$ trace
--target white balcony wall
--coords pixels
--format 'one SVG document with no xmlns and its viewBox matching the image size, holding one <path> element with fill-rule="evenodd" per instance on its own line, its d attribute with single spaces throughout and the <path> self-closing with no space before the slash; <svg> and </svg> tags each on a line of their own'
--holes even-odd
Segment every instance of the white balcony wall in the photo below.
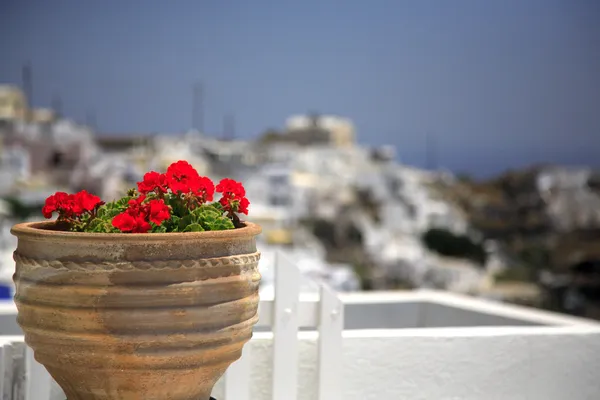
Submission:
<svg viewBox="0 0 600 400">
<path fill-rule="evenodd" d="M 380 400 L 395 399 L 418 400 L 566 400 L 596 400 L 600 391 L 600 382 L 597 372 L 600 368 L 600 330 L 587 327 L 563 327 L 557 328 L 535 327 L 483 327 L 479 328 L 411 329 L 393 330 L 365 330 L 345 331 L 343 337 L 343 392 L 341 398 L 345 400 Z M 252 359 L 251 374 L 251 399 L 256 400 L 271 400 L 272 334 L 265 332 L 256 334 L 247 347 Z M 317 334 L 312 332 L 300 332 L 299 337 L 299 400 L 312 400 L 317 398 L 317 374 L 315 367 L 317 360 Z M 213 393 L 214 398 L 223 399 L 222 386 L 220 382 Z"/>
</svg>

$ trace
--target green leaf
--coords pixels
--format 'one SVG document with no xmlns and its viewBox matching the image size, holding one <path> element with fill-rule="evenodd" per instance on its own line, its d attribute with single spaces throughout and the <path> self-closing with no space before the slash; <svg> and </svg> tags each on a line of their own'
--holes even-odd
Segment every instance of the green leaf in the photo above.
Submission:
<svg viewBox="0 0 600 400">
<path fill-rule="evenodd" d="M 232 221 L 228 218 L 224 216 L 223 216 L 216 221 L 214 230 L 223 230 L 234 229 L 235 227 Z"/>
<path fill-rule="evenodd" d="M 133 197 L 126 196 L 114 202 L 115 208 L 119 208 L 124 209 L 128 207 L 128 203 L 132 198 Z"/>
<path fill-rule="evenodd" d="M 179 225 L 181 218 L 177 216 L 173 215 L 172 215 L 170 219 L 163 222 L 163 226 L 165 227 L 167 233 L 168 232 L 178 232 L 179 230 Z"/>
<path fill-rule="evenodd" d="M 185 232 L 197 232 L 204 231 L 203 227 L 199 224 L 198 223 L 194 223 L 189 225 L 182 231 Z"/>
<path fill-rule="evenodd" d="M 119 230 L 113 227 L 111 221 L 96 220 L 88 226 L 85 231 L 87 232 L 100 233 L 115 233 L 120 232 Z"/>
<path fill-rule="evenodd" d="M 216 217 L 210 215 L 202 220 L 202 225 L 205 230 L 215 231 L 222 230 L 233 229 L 234 227 L 233 222 L 228 218 L 224 216 L 220 216 Z"/>
<path fill-rule="evenodd" d="M 210 215 L 219 216 L 223 213 L 211 205 L 202 205 L 192 210 L 192 214 L 199 216 L 206 215 Z"/>
<path fill-rule="evenodd" d="M 120 209 L 116 208 L 107 212 L 105 216 L 105 219 L 111 219 L 125 211 L 125 209 Z"/>
<path fill-rule="evenodd" d="M 163 225 L 158 225 L 160 226 L 154 225 L 152 229 L 152 232 L 155 233 L 166 233 L 167 231 L 167 227 Z"/>
<path fill-rule="evenodd" d="M 192 218 L 189 223 L 197 223 L 201 225 L 204 230 L 208 231 L 232 229 L 234 228 L 232 221 L 228 217 L 224 216 L 221 210 L 220 210 L 212 204 L 207 204 L 196 208 L 191 211 Z M 182 227 L 182 223 L 187 225 L 188 220 L 182 221 L 181 221 L 179 226 Z"/>
<path fill-rule="evenodd" d="M 190 214 L 180 218 L 179 222 L 178 227 L 180 231 L 185 231 L 185 228 L 193 223 L 196 223 L 196 218 L 194 215 Z"/>
<path fill-rule="evenodd" d="M 189 210 L 188 210 L 180 196 L 178 196 L 171 194 L 167 194 L 164 198 L 165 203 L 172 208 L 172 215 L 176 215 L 182 217 L 189 214 Z"/>
<path fill-rule="evenodd" d="M 211 206 L 213 207 L 222 213 L 223 211 L 223 207 L 219 202 L 215 202 L 210 205 Z"/>
<path fill-rule="evenodd" d="M 90 228 L 92 233 L 104 233 L 105 231 L 105 226 L 102 224 L 96 224 L 95 226 Z"/>
</svg>

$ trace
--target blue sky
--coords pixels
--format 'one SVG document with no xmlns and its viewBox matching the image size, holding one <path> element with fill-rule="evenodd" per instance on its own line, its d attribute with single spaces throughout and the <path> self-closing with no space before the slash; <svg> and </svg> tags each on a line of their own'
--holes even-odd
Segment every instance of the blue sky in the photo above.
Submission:
<svg viewBox="0 0 600 400">
<path fill-rule="evenodd" d="M 86 1 L 0 0 L 0 83 L 20 83 L 21 65 L 30 59 L 33 69 L 35 106 L 48 106 L 55 94 L 61 95 L 64 113 L 83 122 L 88 111 L 93 109 L 100 131 L 114 133 L 179 132 L 191 126 L 192 84 L 200 80 L 205 86 L 205 126 L 210 133 L 221 134 L 223 114 L 235 114 L 237 136 L 252 138 L 269 127 L 281 127 L 287 116 L 312 110 L 350 117 L 357 125 L 359 141 L 366 144 L 394 144 L 402 161 L 422 166 L 425 162 L 425 133 L 430 131 L 435 138 L 438 165 L 482 175 L 539 162 L 600 165 L 600 2 L 593 0 L 433 0 L 306 0 Z"/>
</svg>

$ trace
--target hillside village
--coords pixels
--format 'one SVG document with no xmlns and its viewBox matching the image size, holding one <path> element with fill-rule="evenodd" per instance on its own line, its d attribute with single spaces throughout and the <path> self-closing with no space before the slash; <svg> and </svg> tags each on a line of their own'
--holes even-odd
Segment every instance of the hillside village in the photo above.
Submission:
<svg viewBox="0 0 600 400">
<path fill-rule="evenodd" d="M 164 171 L 169 164 L 183 158 L 214 181 L 227 176 L 244 182 L 251 203 L 249 220 L 264 226 L 259 246 L 263 255 L 260 266 L 263 277 L 262 293 L 273 291 L 273 268 L 277 253 L 297 264 L 303 273 L 305 291 L 316 290 L 315 282 L 324 281 L 339 291 L 390 290 L 431 287 L 500 300 L 541 306 L 578 314 L 600 317 L 592 289 L 600 284 L 598 276 L 600 217 L 600 177 L 591 170 L 544 166 L 525 171 L 512 172 L 487 183 L 461 179 L 447 171 L 426 171 L 401 163 L 402 156 L 391 146 L 375 148 L 361 145 L 351 121 L 338 116 L 314 115 L 290 117 L 281 131 L 271 131 L 251 141 L 221 139 L 196 131 L 147 135 L 107 135 L 57 115 L 51 110 L 29 110 L 24 95 L 14 87 L 4 86 L 0 88 L 0 206 L 0 280 L 10 285 L 14 264 L 11 256 L 17 241 L 9 233 L 13 222 L 42 219 L 39 211 L 45 198 L 57 190 L 74 191 L 85 189 L 108 200 L 117 197 L 136 184 L 146 170 Z"/>
</svg>

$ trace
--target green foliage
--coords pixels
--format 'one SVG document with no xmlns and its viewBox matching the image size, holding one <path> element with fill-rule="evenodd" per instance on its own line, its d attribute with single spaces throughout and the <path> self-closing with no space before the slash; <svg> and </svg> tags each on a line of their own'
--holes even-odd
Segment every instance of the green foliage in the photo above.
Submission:
<svg viewBox="0 0 600 400">
<path fill-rule="evenodd" d="M 222 204 L 218 202 L 215 202 L 210 205 L 211 206 L 221 212 L 225 211 L 224 210 Z"/>
<path fill-rule="evenodd" d="M 259 141 L 260 142 L 266 144 L 274 143 L 279 142 L 286 141 L 287 137 L 276 130 L 272 129 L 269 129 L 260 136 Z"/>
<path fill-rule="evenodd" d="M 461 172 L 456 175 L 457 180 L 464 183 L 470 183 L 474 181 L 471 175 L 465 172 Z"/>
<path fill-rule="evenodd" d="M 456 235 L 449 231 L 442 229 L 431 229 L 423 235 L 422 240 L 429 249 L 446 256 L 457 257 L 469 259 L 483 265 L 487 259 L 487 254 L 481 243 L 475 243 L 468 236 Z"/>
<path fill-rule="evenodd" d="M 167 193 L 161 198 L 170 209 L 171 216 L 160 225 L 150 222 L 152 228 L 149 232 L 156 233 L 179 232 L 193 232 L 212 231 L 234 229 L 234 224 L 230 216 L 225 213 L 221 204 L 217 202 L 210 204 L 198 205 L 188 201 L 185 197 Z M 126 197 L 100 206 L 93 215 L 83 215 L 77 223 L 70 228 L 74 231 L 98 233 L 117 233 L 122 232 L 112 225 L 113 218 L 127 210 L 129 206 L 129 201 L 137 197 L 136 191 L 130 191 Z M 160 198 L 155 194 L 151 194 L 146 197 L 144 204 L 148 201 Z"/>
<path fill-rule="evenodd" d="M 537 273 L 536 269 L 529 267 L 531 266 L 521 264 L 512 266 L 496 274 L 494 278 L 496 282 L 535 282 L 537 277 Z"/>
<path fill-rule="evenodd" d="M 233 223 L 229 217 L 224 214 L 222 205 L 218 202 L 197 206 L 190 211 L 183 200 L 178 195 L 167 194 L 164 199 L 166 204 L 170 206 L 172 216 L 170 221 L 166 221 L 162 224 L 166 227 L 166 232 L 187 232 L 210 231 L 231 229 L 235 228 Z"/>
<path fill-rule="evenodd" d="M 164 233 L 168 232 L 167 227 L 164 223 L 159 226 L 153 223 L 150 224 L 153 226 L 153 227 L 151 231 L 153 233 Z"/>
<path fill-rule="evenodd" d="M 233 222 L 227 216 L 223 215 L 223 212 L 213 205 L 201 205 L 190 212 L 186 211 L 187 214 L 180 218 L 176 216 L 172 216 L 170 224 L 167 224 L 167 231 L 172 232 L 187 232 L 210 231 L 232 229 L 234 228 Z"/>
<path fill-rule="evenodd" d="M 183 216 L 189 213 L 188 209 L 183 201 L 180 196 L 175 195 L 171 194 L 164 195 L 164 200 L 167 205 L 171 207 L 171 214 L 177 216 Z"/>
<path fill-rule="evenodd" d="M 112 220 L 115 216 L 123 212 L 127 209 L 129 200 L 133 197 L 128 196 L 116 201 L 109 202 L 98 208 L 95 218 L 92 218 L 88 215 L 84 215 L 82 219 L 83 223 L 78 226 L 74 226 L 72 230 L 96 233 L 116 233 L 120 232 L 117 228 L 113 227 Z"/>
<path fill-rule="evenodd" d="M 523 247 L 517 252 L 517 263 L 496 274 L 494 279 L 498 282 L 533 282 L 537 281 L 539 271 L 546 269 L 551 265 L 551 259 L 549 250 L 545 246 L 538 244 L 531 244 Z"/>
<path fill-rule="evenodd" d="M 538 245 L 531 245 L 523 248 L 519 251 L 518 256 L 523 262 L 535 269 L 540 268 L 546 268 L 550 266 L 551 260 L 550 253 L 548 249 L 542 246 Z"/>
<path fill-rule="evenodd" d="M 192 223 L 183 229 L 183 232 L 197 232 L 204 231 L 203 227 L 200 224 L 196 223 Z"/>
<path fill-rule="evenodd" d="M 166 195 L 164 201 L 172 208 L 171 219 L 164 221 L 159 227 L 152 223 L 152 233 L 183 232 L 196 232 L 235 229 L 234 225 L 230 218 L 223 213 L 220 203 L 199 206 L 190 211 L 186 207 L 182 205 L 182 201 L 176 196 L 172 196 Z M 122 202 L 110 203 L 100 208 L 98 215 L 102 221 L 98 223 L 99 229 L 106 229 L 104 230 L 96 230 L 96 232 L 118 232 L 120 231 L 112 226 L 112 218 L 127 209 L 128 197 Z"/>
<path fill-rule="evenodd" d="M 336 242 L 335 227 L 333 223 L 326 220 L 320 219 L 312 221 L 311 225 L 313 234 L 321 241 L 326 245 L 330 247 L 336 247 L 337 243 Z"/>
<path fill-rule="evenodd" d="M 357 262 L 352 265 L 354 271 L 357 275 L 360 281 L 363 290 L 371 290 L 372 284 L 372 280 L 371 271 L 366 264 Z"/>
<path fill-rule="evenodd" d="M 202 205 L 191 212 L 193 223 L 201 226 L 202 230 L 210 231 L 221 230 L 234 229 L 234 225 L 230 218 L 224 215 L 223 212 L 213 205 Z"/>
</svg>

